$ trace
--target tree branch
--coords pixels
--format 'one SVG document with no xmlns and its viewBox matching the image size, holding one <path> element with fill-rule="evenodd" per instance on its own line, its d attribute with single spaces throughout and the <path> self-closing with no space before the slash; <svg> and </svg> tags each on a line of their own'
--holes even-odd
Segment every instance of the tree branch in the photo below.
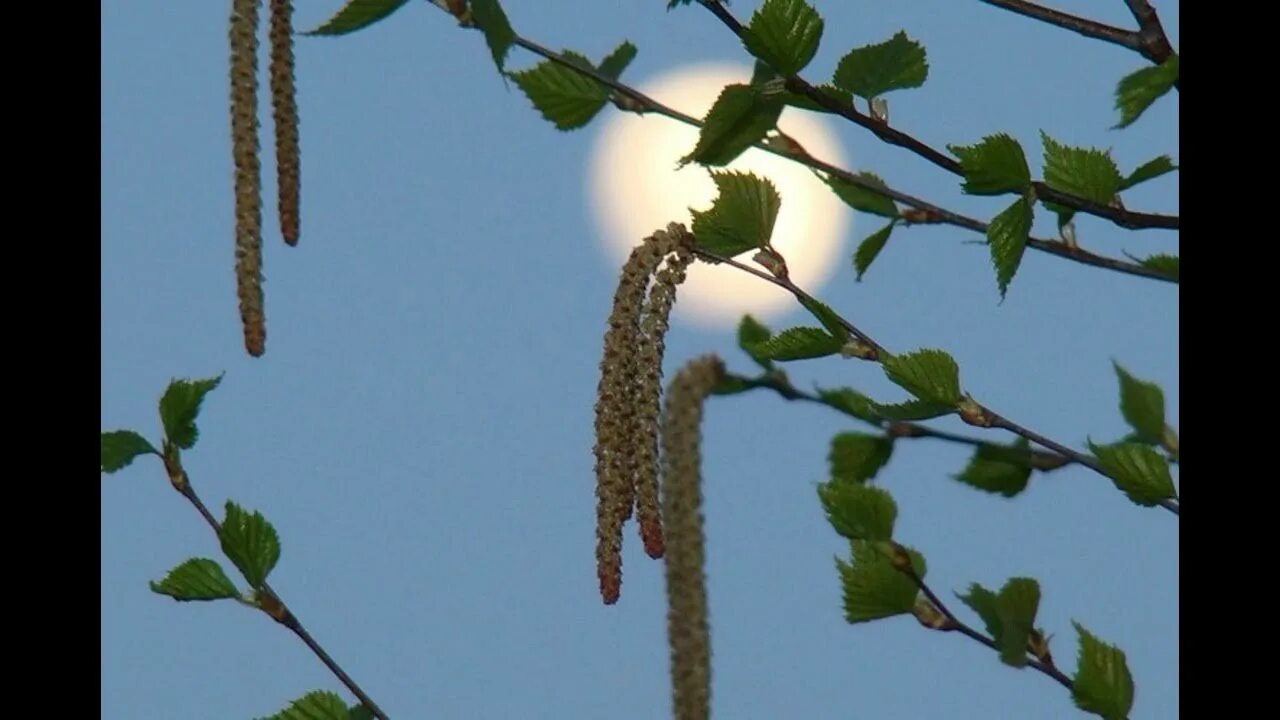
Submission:
<svg viewBox="0 0 1280 720">
<path fill-rule="evenodd" d="M 991 5 L 1062 28 L 1075 32 L 1081 35 L 1118 45 L 1137 52 L 1142 52 L 1141 43 L 1137 32 L 1115 27 L 1063 12 L 1024 0 L 978 0 Z"/>
<path fill-rule="evenodd" d="M 1173 50 L 1155 9 L 1147 0 L 1124 0 L 1139 25 L 1138 35 L 1141 47 L 1140 52 L 1152 62 L 1156 64 L 1161 64 L 1173 54 Z M 1178 80 L 1173 85 L 1178 89 Z"/>
<path fill-rule="evenodd" d="M 964 177 L 961 163 L 909 134 L 891 127 L 887 123 L 860 112 L 851 103 L 824 93 L 797 75 L 784 76 L 787 90 L 803 95 L 819 105 L 870 131 L 886 143 L 904 148 L 957 176 Z M 1179 229 L 1179 216 L 1138 212 L 1102 204 L 1051 188 L 1043 182 L 1033 182 L 1038 197 L 1081 212 L 1106 219 L 1119 226 L 1129 229 L 1157 228 L 1162 229 Z M 746 28 L 717 0 L 697 0 L 742 40 L 747 38 Z"/>
<path fill-rule="evenodd" d="M 264 596 L 261 610 L 295 634 L 361 703 L 379 720 L 390 720 L 377 704 L 324 649 L 310 634 L 277 593 L 263 580 L 259 590 Z M 215 533 L 215 537 L 221 538 L 221 525 L 201 500 L 192 485 L 189 477 L 176 455 L 166 452 L 162 457 L 171 482 L 175 489 L 192 504 Z"/>
</svg>

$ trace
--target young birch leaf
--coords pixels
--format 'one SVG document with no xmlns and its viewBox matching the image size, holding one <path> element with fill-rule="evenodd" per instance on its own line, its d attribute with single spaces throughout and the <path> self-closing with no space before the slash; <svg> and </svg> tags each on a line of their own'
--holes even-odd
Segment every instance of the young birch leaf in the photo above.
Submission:
<svg viewBox="0 0 1280 720">
<path fill-rule="evenodd" d="M 110 474 L 130 465 L 137 456 L 149 453 L 157 455 L 161 454 L 139 433 L 127 430 L 101 432 L 101 472 Z"/>
<path fill-rule="evenodd" d="M 818 486 L 818 494 L 829 521 L 837 533 L 851 540 L 875 541 L 886 541 L 891 539 L 897 512 L 896 504 L 888 492 L 878 488 L 836 480 Z"/>
<path fill-rule="evenodd" d="M 1122 720 L 1128 717 L 1134 701 L 1134 684 L 1123 652 L 1115 646 L 1104 643 L 1090 633 L 1081 625 L 1073 621 L 1073 625 L 1079 634 L 1080 642 L 1077 672 L 1073 679 L 1073 700 L 1080 709 L 1096 714 L 1107 720 Z"/>
<path fill-rule="evenodd" d="M 223 551 L 244 576 L 247 582 L 256 590 L 260 587 L 278 561 L 280 553 L 279 539 L 274 527 L 258 512 L 248 513 L 229 500 L 226 504 L 226 514 L 219 535 Z"/>
<path fill-rule="evenodd" d="M 842 201 L 856 210 L 895 219 L 901 216 L 893 200 L 886 196 L 869 189 L 855 185 L 830 174 L 826 179 L 827 183 Z M 872 172 L 862 172 L 857 175 L 874 186 L 886 187 L 884 181 Z"/>
<path fill-rule="evenodd" d="M 901 403 L 893 404 L 875 404 L 874 408 L 877 415 L 885 420 L 911 422 L 932 419 L 953 413 L 956 409 L 950 405 L 942 405 L 924 400 L 912 400 Z"/>
<path fill-rule="evenodd" d="M 1137 168 L 1121 181 L 1120 189 L 1121 191 L 1179 169 L 1168 155 L 1162 155 L 1147 162 Z"/>
<path fill-rule="evenodd" d="M 884 360 L 884 370 L 890 380 L 905 389 L 917 398 L 937 405 L 954 406 L 963 400 L 959 382 L 959 369 L 953 358 L 943 351 L 934 349 L 923 349 L 910 353 L 890 356 Z"/>
<path fill-rule="evenodd" d="M 691 210 L 693 217 L 693 230 L 698 248 L 729 257 L 766 245 L 770 240 L 781 201 L 777 191 L 771 182 L 749 173 L 712 171 L 711 175 L 720 193 L 708 211 Z"/>
<path fill-rule="evenodd" d="M 747 51 L 783 75 L 793 75 L 803 69 L 812 59 L 818 48 L 823 30 L 823 21 L 816 11 L 803 0 L 766 0 L 753 16 L 743 41 Z"/>
<path fill-rule="evenodd" d="M 374 720 L 376 716 L 373 713 L 368 707 L 362 704 L 357 704 L 359 705 L 352 706 L 349 712 L 348 720 Z"/>
<path fill-rule="evenodd" d="M 623 41 L 610 55 L 603 59 L 598 68 L 600 74 L 611 79 L 616 80 L 635 57 L 638 53 L 636 46 L 628 41 Z"/>
<path fill-rule="evenodd" d="M 1044 148 L 1044 181 L 1052 188 L 1105 205 L 1109 204 L 1121 188 L 1123 180 L 1114 161 L 1107 153 L 1093 148 L 1070 147 L 1059 143 L 1041 130 L 1041 135 Z"/>
<path fill-rule="evenodd" d="M 809 111 L 828 113 L 835 113 L 836 111 L 822 105 L 805 95 L 789 92 L 783 92 L 778 96 L 785 105 Z M 819 92 L 835 101 L 840 106 L 849 106 L 852 102 L 852 94 L 828 84 L 816 86 Z"/>
<path fill-rule="evenodd" d="M 737 337 L 739 347 L 745 352 L 766 372 L 775 369 L 772 361 L 760 355 L 755 351 L 754 346 L 768 340 L 772 337 L 772 331 L 766 326 L 756 320 L 750 315 L 744 315 L 738 327 Z"/>
<path fill-rule="evenodd" d="M 483 33 L 498 71 L 501 73 L 505 72 L 505 60 L 510 48 L 514 43 L 516 35 L 498 0 L 471 0 L 470 5 L 473 20 Z"/>
<path fill-rule="evenodd" d="M 292 702 L 289 707 L 263 720 L 349 720 L 360 717 L 356 708 L 349 709 L 344 701 L 335 693 L 327 691 L 313 691 Z"/>
<path fill-rule="evenodd" d="M 871 543 L 864 541 L 852 541 L 852 564 L 836 560 L 842 583 L 846 621 L 853 624 L 909 613 L 913 608 L 919 591 L 914 581 L 906 574 L 896 569 L 891 560 Z M 927 568 L 924 557 L 914 550 L 907 548 L 916 576 L 922 579 L 926 576 Z"/>
<path fill-rule="evenodd" d="M 192 448 L 199 437 L 196 422 L 204 396 L 217 387 L 222 378 L 221 374 L 215 377 L 199 380 L 172 380 L 159 403 L 159 412 L 166 437 L 169 442 L 182 449 Z"/>
<path fill-rule="evenodd" d="M 1144 506 L 1153 506 L 1164 500 L 1175 497 L 1176 493 L 1167 461 L 1146 443 L 1125 442 L 1099 446 L 1090 442 L 1089 446 L 1107 475 L 1112 478 L 1114 484 L 1135 503 Z"/>
<path fill-rule="evenodd" d="M 877 424 L 881 419 L 875 402 L 865 395 L 851 388 L 839 388 L 828 390 L 819 390 L 818 394 L 822 401 L 834 409 L 864 421 Z"/>
<path fill-rule="evenodd" d="M 788 329 L 760 343 L 753 346 L 753 354 L 768 360 L 787 361 L 825 357 L 839 353 L 843 344 L 841 340 L 832 336 L 822 329 L 807 327 L 797 327 Z"/>
<path fill-rule="evenodd" d="M 860 282 L 863 276 L 885 245 L 890 236 L 895 223 L 891 222 L 882 228 L 866 238 L 860 244 L 855 253 L 853 261 L 856 272 L 856 280 Z"/>
<path fill-rule="evenodd" d="M 804 298 L 799 301 L 836 339 L 845 342 L 850 338 L 850 333 L 840 320 L 838 315 L 828 306 L 815 298 Z"/>
<path fill-rule="evenodd" d="M 995 217 L 988 226 L 987 231 L 988 242 L 993 264 L 996 270 L 998 286 L 1002 299 L 1005 295 L 1009 284 L 1019 268 L 1026 246 L 1033 220 L 1033 211 L 1031 203 L 1023 196 Z"/>
<path fill-rule="evenodd" d="M 960 160 L 965 179 L 963 186 L 964 192 L 980 195 L 995 195 L 1025 190 L 1031 183 L 1030 173 L 1024 153 L 1018 142 L 1008 135 L 1002 133 L 986 137 L 978 144 L 970 146 L 949 145 L 948 149 Z"/>
<path fill-rule="evenodd" d="M 733 84 L 724 88 L 705 118 L 696 147 L 691 153 L 681 159 L 681 164 L 695 162 L 708 166 L 722 166 L 728 164 L 757 142 L 763 139 L 768 131 L 774 128 L 783 108 L 781 99 L 763 94 L 760 90 L 749 85 Z"/>
<path fill-rule="evenodd" d="M 1120 383 L 1120 406 L 1123 417 L 1137 433 L 1137 437 L 1143 442 L 1154 444 L 1160 443 L 1165 431 L 1165 406 L 1163 392 L 1158 385 L 1135 378 L 1116 362 L 1112 361 Z"/>
<path fill-rule="evenodd" d="M 407 0 L 349 0 L 339 11 L 321 26 L 304 34 L 315 36 L 334 36 L 347 34 L 364 28 L 384 19 L 406 4 Z"/>
<path fill-rule="evenodd" d="M 1144 266 L 1154 269 L 1171 276 L 1174 280 L 1179 280 L 1179 257 L 1166 254 L 1157 254 L 1144 259 L 1140 262 Z"/>
<path fill-rule="evenodd" d="M 1179 78 L 1179 56 L 1174 54 L 1159 66 L 1145 67 L 1123 78 L 1118 84 L 1115 94 L 1115 106 L 1121 113 L 1121 122 L 1114 128 L 1123 128 L 1128 126 L 1141 116 L 1152 103 L 1170 90 Z"/>
<path fill-rule="evenodd" d="M 841 59 L 834 74 L 833 81 L 836 86 L 866 99 L 875 98 L 891 90 L 919 87 L 925 82 L 928 72 L 925 49 L 917 42 L 908 38 L 905 32 L 900 31 L 887 41 L 854 49 Z"/>
<path fill-rule="evenodd" d="M 994 639 L 999 638 L 1001 634 L 1001 621 L 997 608 L 997 595 L 978 583 L 971 583 L 968 596 L 957 593 L 957 597 L 977 613 L 984 623 L 988 633 Z"/>
<path fill-rule="evenodd" d="M 830 472 L 833 480 L 851 483 L 863 483 L 874 478 L 879 471 L 890 459 L 893 448 L 893 438 L 880 435 L 852 432 L 843 432 L 833 437 L 828 457 Z"/>
<path fill-rule="evenodd" d="M 1018 438 L 1011 447 L 985 444 L 978 447 L 964 471 L 952 477 L 959 481 L 986 492 L 1001 494 L 1008 499 L 1024 491 L 1027 486 L 1032 471 L 1031 454 L 1028 441 L 1024 438 Z"/>
<path fill-rule="evenodd" d="M 235 598 L 239 595 L 238 591 L 217 562 L 206 558 L 192 558 L 175 567 L 161 582 L 149 582 L 150 588 L 155 593 L 169 596 L 178 601 L 206 601 Z"/>
<path fill-rule="evenodd" d="M 1028 638 L 1033 627 L 1040 597 L 1040 590 L 1036 580 L 1029 578 L 1013 578 L 1008 581 L 996 597 L 995 609 L 1000 621 L 1000 632 L 996 639 L 1002 661 L 1014 667 L 1024 667 L 1027 663 Z"/>
<path fill-rule="evenodd" d="M 553 123 L 558 130 L 565 131 L 579 128 L 587 124 L 604 106 L 607 100 L 607 92 L 604 86 L 568 68 L 550 61 L 545 61 L 528 70 L 510 73 L 511 77 L 545 118 Z M 589 69 L 591 64 L 584 56 L 566 50 L 565 57 Z"/>
</svg>

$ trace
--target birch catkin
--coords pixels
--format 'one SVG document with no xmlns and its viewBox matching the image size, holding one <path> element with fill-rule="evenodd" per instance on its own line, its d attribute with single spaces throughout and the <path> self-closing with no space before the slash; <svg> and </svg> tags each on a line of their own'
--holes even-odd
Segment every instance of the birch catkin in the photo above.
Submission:
<svg viewBox="0 0 1280 720">
<path fill-rule="evenodd" d="M 295 84 L 291 0 L 271 0 L 270 42 L 271 46 L 270 78 L 275 132 L 279 221 L 283 237 L 288 245 L 294 246 L 298 243 L 300 232 L 300 167 L 299 124 Z"/>
<path fill-rule="evenodd" d="M 704 401 L 722 377 L 724 365 L 713 354 L 692 360 L 676 376 L 668 389 L 662 422 L 663 479 L 662 486 L 662 512 L 666 537 L 665 573 L 668 602 L 668 635 L 671 657 L 673 717 L 677 720 L 705 720 L 710 715 L 710 647 L 704 567 L 705 562 L 700 471 L 700 428 Z"/>
<path fill-rule="evenodd" d="M 263 308 L 261 228 L 261 194 L 257 110 L 257 34 L 260 0 L 233 0 L 230 25 L 231 65 L 230 71 L 232 139 L 235 174 L 234 186 L 236 223 L 235 232 L 235 249 L 237 288 L 246 349 L 253 356 L 261 356 L 265 349 L 265 320 Z"/>
</svg>

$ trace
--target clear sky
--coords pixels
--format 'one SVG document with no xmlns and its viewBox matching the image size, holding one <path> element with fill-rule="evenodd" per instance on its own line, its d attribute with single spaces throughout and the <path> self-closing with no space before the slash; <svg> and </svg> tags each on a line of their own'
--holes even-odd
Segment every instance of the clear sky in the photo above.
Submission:
<svg viewBox="0 0 1280 720">
<path fill-rule="evenodd" d="M 595 579 L 592 417 L 600 345 L 618 268 L 600 244 L 584 184 L 597 125 L 560 134 L 497 76 L 482 39 L 424 2 L 412 2 L 386 22 L 349 38 L 297 38 L 303 158 L 301 246 L 284 247 L 271 212 L 265 221 L 267 355 L 251 360 L 243 350 L 234 290 L 226 3 L 127 0 L 104 7 L 102 37 L 102 426 L 160 434 L 155 403 L 170 378 L 227 375 L 202 412 L 200 442 L 184 459 L 197 489 L 214 509 L 229 498 L 267 515 L 282 536 L 283 554 L 271 582 L 315 635 L 395 718 L 659 718 L 669 715 L 664 580 L 628 525 L 622 602 L 602 607 Z M 711 400 L 704 425 L 704 469 L 715 716 L 729 719 L 1082 717 L 1061 687 L 1034 671 L 1016 671 L 965 637 L 927 632 L 908 616 L 853 627 L 844 622 L 833 557 L 848 550 L 823 517 L 813 486 L 824 479 L 830 436 L 860 427 L 824 408 L 790 404 L 764 393 Z M 941 347 L 958 359 L 965 389 L 1002 414 L 1076 447 L 1125 435 L 1111 359 L 1164 388 L 1171 423 L 1178 421 L 1177 286 L 1112 274 L 1029 251 L 1002 304 L 986 250 L 972 233 L 942 226 L 900 229 L 861 284 L 846 259 L 876 224 L 858 217 L 845 241 L 844 266 L 817 294 L 892 350 Z M 1126 651 L 1138 688 L 1133 720 L 1178 716 L 1178 519 L 1162 510 L 1135 507 L 1105 479 L 1079 467 L 1033 477 L 1028 492 L 1007 501 L 954 482 L 970 453 L 954 444 L 902 441 L 877 480 L 900 504 L 896 537 L 926 554 L 931 585 L 946 597 L 975 581 L 998 588 L 1010 575 L 1038 577 L 1043 595 L 1037 623 L 1052 632 L 1059 665 L 1074 671 L 1075 620 Z M 345 691 L 292 635 L 234 602 L 178 605 L 146 587 L 188 556 L 220 557 L 215 539 L 151 460 L 102 479 L 102 717 L 133 720 L 264 717 L 312 688 Z M 816 2 L 828 24 L 822 47 L 805 75 L 824 81 L 845 51 L 905 30 L 929 49 L 930 77 L 924 88 L 891 95 L 892 122 L 940 147 L 1004 130 L 1021 140 L 1039 174 L 1039 129 L 1066 143 L 1111 148 L 1123 172 L 1161 153 L 1178 158 L 1177 95 L 1162 99 L 1129 130 L 1115 131 L 1114 83 L 1146 62 L 1137 55 L 966 0 L 888 2 Z M 665 2 L 507 1 L 516 31 L 547 45 L 601 57 L 625 38 L 640 48 L 624 79 L 638 82 L 685 63 L 746 59 L 735 39 L 699 7 L 666 13 Z M 853 169 L 877 171 L 895 188 L 990 219 L 1009 199 L 962 197 L 957 179 L 849 124 L 838 128 Z M 829 358 L 788 367 L 799 387 L 849 385 L 887 401 L 904 397 L 874 365 Z M 1086 217 L 1077 221 L 1080 242 L 1107 255 L 1177 252 L 1175 232 L 1131 232 Z M 676 325 L 668 339 L 667 374 L 692 356 L 714 350 L 737 372 L 752 371 L 730 332 Z M 1126 193 L 1129 208 L 1177 213 L 1176 173 Z M 1122 1 L 1055 0 L 1054 6 L 1124 27 L 1133 25 Z M 343 3 L 296 2 L 299 28 L 316 27 Z M 264 124 L 266 209 L 275 207 L 268 123 Z M 1157 4 L 1176 48 L 1178 2 Z M 772 322 L 779 328 L 813 322 L 800 310 Z M 1053 218 L 1039 211 L 1036 234 L 1052 235 Z M 526 68 L 535 58 L 513 48 L 509 65 Z M 741 0 L 732 9 L 745 19 L 758 3 Z"/>
</svg>

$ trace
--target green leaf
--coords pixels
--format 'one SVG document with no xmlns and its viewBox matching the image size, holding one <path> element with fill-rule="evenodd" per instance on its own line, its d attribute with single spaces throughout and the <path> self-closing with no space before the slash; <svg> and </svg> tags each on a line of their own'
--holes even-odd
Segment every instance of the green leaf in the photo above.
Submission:
<svg viewBox="0 0 1280 720">
<path fill-rule="evenodd" d="M 1145 67 L 1125 77 L 1118 83 L 1115 95 L 1115 107 L 1121 112 L 1121 119 L 1116 128 L 1127 127 L 1145 112 L 1148 107 L 1172 88 L 1179 78 L 1179 56 L 1174 54 L 1159 66 Z"/>
<path fill-rule="evenodd" d="M 953 477 L 959 481 L 987 492 L 998 493 L 1006 497 L 1013 497 L 1025 490 L 1032 472 L 1031 453 L 1028 442 L 1023 438 L 1018 438 L 1011 447 L 988 444 L 980 445 L 973 455 L 964 471 Z"/>
<path fill-rule="evenodd" d="M 1005 295 L 1009 284 L 1020 266 L 1033 220 L 1033 208 L 1026 198 L 1021 197 L 993 219 L 987 229 L 987 236 L 993 264 L 996 270 L 998 286 L 1002 299 Z"/>
<path fill-rule="evenodd" d="M 1033 627 L 1040 597 L 1040 589 L 1036 580 L 1029 578 L 1013 578 L 1008 581 L 996 597 L 995 608 L 1000 621 L 1000 632 L 996 639 L 1002 661 L 1014 667 L 1024 667 L 1027 663 L 1028 640 Z"/>
<path fill-rule="evenodd" d="M 1162 155 L 1151 160 L 1138 167 L 1123 180 L 1120 186 L 1121 191 L 1179 169 L 1168 155 Z"/>
<path fill-rule="evenodd" d="M 788 329 L 754 346 L 754 353 L 764 359 L 784 361 L 818 358 L 839 353 L 843 343 L 822 329 L 807 327 L 797 327 Z"/>
<path fill-rule="evenodd" d="M 766 63 L 781 74 L 792 75 L 803 69 L 812 59 L 818 48 L 823 30 L 823 21 L 816 11 L 803 0 L 766 0 L 753 16 L 745 34 L 743 42 L 748 52 Z"/>
<path fill-rule="evenodd" d="M 253 588 L 259 589 L 279 559 L 280 547 L 278 535 L 269 522 L 258 512 L 248 513 L 229 500 L 226 504 L 226 516 L 219 535 L 223 551 L 236 566 Z"/>
<path fill-rule="evenodd" d="M 876 403 L 865 395 L 851 388 L 840 388 L 828 390 L 818 390 L 819 397 L 830 407 L 867 422 L 878 423 L 880 419 Z"/>
<path fill-rule="evenodd" d="M 999 637 L 1001 633 L 1001 621 L 997 608 L 997 598 L 996 594 L 977 583 L 971 583 L 968 595 L 956 594 L 958 598 L 976 612 L 983 621 L 990 636 L 994 639 Z"/>
<path fill-rule="evenodd" d="M 882 228 L 866 238 L 860 244 L 855 253 L 853 263 L 857 273 L 856 280 L 860 281 L 889 239 L 895 223 L 891 222 Z"/>
<path fill-rule="evenodd" d="M 871 99 L 891 90 L 919 87 L 925 82 L 928 72 L 925 48 L 917 42 L 908 38 L 905 32 L 900 31 L 883 43 L 868 45 L 854 49 L 841 59 L 834 74 L 833 81 L 836 86 L 864 98 Z"/>
<path fill-rule="evenodd" d="M 271 716 L 264 720 L 348 720 L 361 717 L 355 707 L 349 710 L 342 698 L 335 693 L 328 691 L 313 691 L 308 693 L 301 698 L 292 702 L 288 708 Z"/>
<path fill-rule="evenodd" d="M 695 150 L 680 160 L 681 164 L 695 162 L 708 166 L 723 166 L 733 161 L 744 151 L 763 139 L 768 131 L 774 128 L 783 107 L 781 100 L 775 96 L 765 95 L 760 89 L 748 85 L 732 84 L 725 87 L 704 119 Z"/>
<path fill-rule="evenodd" d="M 1134 697 L 1134 683 L 1127 665 L 1125 654 L 1118 647 L 1104 643 L 1078 623 L 1072 621 L 1080 640 L 1078 668 L 1073 680 L 1073 699 L 1078 708 L 1110 720 L 1120 720 L 1127 718 L 1132 708 Z"/>
<path fill-rule="evenodd" d="M 384 19 L 406 4 L 407 0 L 349 0 L 339 11 L 320 27 L 303 34 L 317 36 L 334 36 L 347 34 L 364 28 Z"/>
<path fill-rule="evenodd" d="M 994 195 L 1023 191 L 1031 185 L 1030 171 L 1023 151 L 1018 142 L 1008 135 L 1002 133 L 983 138 L 980 143 L 970 146 L 948 145 L 949 150 L 960 160 L 965 178 L 963 187 L 966 193 L 982 195 Z"/>
<path fill-rule="evenodd" d="M 693 230 L 698 248 L 731 258 L 748 250 L 763 247 L 769 243 L 781 202 L 780 196 L 772 183 L 753 174 L 730 171 L 721 172 L 711 171 L 711 177 L 717 186 L 719 193 L 711 208 L 706 211 L 691 210 L 693 218 Z"/>
<path fill-rule="evenodd" d="M 809 297 L 800 299 L 800 303 L 837 339 L 845 343 L 850 337 L 850 333 L 841 321 L 837 313 L 828 306 L 815 298 Z"/>
<path fill-rule="evenodd" d="M 865 622 L 911 612 L 913 608 L 919 591 L 914 581 L 906 574 L 897 570 L 890 559 L 872 543 L 854 540 L 852 544 L 852 564 L 836 559 L 838 571 L 841 577 L 846 621 L 850 623 Z M 927 569 L 924 558 L 913 549 L 907 548 L 916 575 L 922 579 L 926 576 Z"/>
<path fill-rule="evenodd" d="M 950 414 L 955 411 L 954 406 L 939 404 L 924 400 L 912 400 L 896 404 L 875 404 L 875 412 L 884 420 L 909 422 L 931 419 Z"/>
<path fill-rule="evenodd" d="M 1110 204 L 1121 189 L 1123 179 L 1113 159 L 1105 152 L 1092 148 L 1071 147 L 1059 143 L 1044 132 L 1040 131 L 1044 148 L 1044 181 L 1052 188 L 1105 205 Z"/>
<path fill-rule="evenodd" d="M 693 1 L 691 0 L 669 0 L 667 8 L 669 10 L 679 5 L 686 5 Z"/>
<path fill-rule="evenodd" d="M 1141 265 L 1154 269 L 1171 276 L 1176 280 L 1179 278 L 1179 257 L 1166 254 L 1157 254 L 1141 260 Z"/>
<path fill-rule="evenodd" d="M 376 717 L 371 709 L 362 704 L 358 704 L 350 708 L 349 720 L 372 720 Z"/>
<path fill-rule="evenodd" d="M 818 486 L 818 494 L 829 521 L 837 533 L 851 540 L 884 541 L 891 540 L 897 513 L 896 504 L 888 492 L 881 489 L 860 484 L 835 480 Z"/>
<path fill-rule="evenodd" d="M 743 350 L 765 371 L 770 371 L 774 369 L 774 365 L 772 361 L 760 355 L 755 351 L 754 346 L 767 340 L 772 336 L 772 331 L 766 326 L 756 320 L 749 314 L 743 316 L 738 327 L 737 339 L 739 347 Z"/>
<path fill-rule="evenodd" d="M 920 399 L 937 405 L 954 406 L 963 400 L 959 382 L 959 369 L 953 358 L 943 351 L 934 349 L 924 349 L 909 353 L 890 356 L 884 359 L 884 369 L 889 379 Z"/>
<path fill-rule="evenodd" d="M 836 111 L 820 104 L 807 96 L 787 91 L 777 95 L 785 105 L 816 112 L 835 113 Z M 835 100 L 839 105 L 847 107 L 852 104 L 852 94 L 828 84 L 824 84 L 815 87 L 820 93 Z"/>
<path fill-rule="evenodd" d="M 1165 431 L 1165 404 L 1162 390 L 1158 385 L 1135 378 L 1117 363 L 1113 362 L 1120 384 L 1120 406 L 1123 417 L 1136 432 L 1141 441 L 1154 444 L 1160 443 Z"/>
<path fill-rule="evenodd" d="M 153 592 L 169 596 L 179 601 L 206 601 L 235 598 L 239 595 L 238 590 L 215 560 L 204 558 L 192 558 L 175 567 L 161 582 L 151 582 L 150 587 Z"/>
<path fill-rule="evenodd" d="M 891 218 L 898 218 L 900 214 L 893 200 L 886 196 L 869 189 L 856 185 L 834 175 L 827 175 L 826 182 L 841 199 L 855 210 Z M 886 187 L 884 181 L 874 173 L 868 172 L 862 172 L 857 175 L 873 186 Z"/>
<path fill-rule="evenodd" d="M 159 452 L 144 438 L 138 433 L 128 430 L 119 430 L 101 433 L 101 472 L 110 474 L 130 465 L 134 459 L 140 455 L 149 453 L 159 456 Z"/>
<path fill-rule="evenodd" d="M 863 483 L 874 478 L 878 472 L 890 459 L 893 448 L 893 439 L 885 436 L 853 432 L 843 432 L 833 437 L 828 457 L 831 477 L 836 480 L 855 483 Z"/>
<path fill-rule="evenodd" d="M 470 5 L 473 20 L 483 33 L 496 66 L 500 73 L 505 72 L 505 60 L 510 48 L 514 43 L 516 36 L 498 0 L 471 0 Z"/>
<path fill-rule="evenodd" d="M 576 129 L 586 125 L 604 107 L 608 97 L 606 89 L 595 81 L 562 65 L 547 60 L 530 69 L 509 74 L 543 116 L 562 131 Z M 562 55 L 590 69 L 590 63 L 584 56 L 566 50 Z"/>
<path fill-rule="evenodd" d="M 638 52 L 636 46 L 628 41 L 623 41 L 610 55 L 603 59 L 598 68 L 600 74 L 614 80 L 618 79 L 621 74 L 636 56 Z"/>
<path fill-rule="evenodd" d="M 1099 446 L 1090 442 L 1089 447 L 1097 458 L 1104 472 L 1113 480 L 1114 484 L 1134 502 L 1143 506 L 1153 506 L 1164 500 L 1175 497 L 1176 493 L 1167 461 L 1149 445 L 1132 442 L 1124 442 Z"/>
<path fill-rule="evenodd" d="M 200 380 L 173 380 L 160 400 L 159 412 L 167 440 L 178 448 L 187 449 L 193 447 L 198 438 L 198 430 L 195 423 L 204 396 L 217 387 L 224 375 L 220 374 L 216 377 Z"/>
</svg>

